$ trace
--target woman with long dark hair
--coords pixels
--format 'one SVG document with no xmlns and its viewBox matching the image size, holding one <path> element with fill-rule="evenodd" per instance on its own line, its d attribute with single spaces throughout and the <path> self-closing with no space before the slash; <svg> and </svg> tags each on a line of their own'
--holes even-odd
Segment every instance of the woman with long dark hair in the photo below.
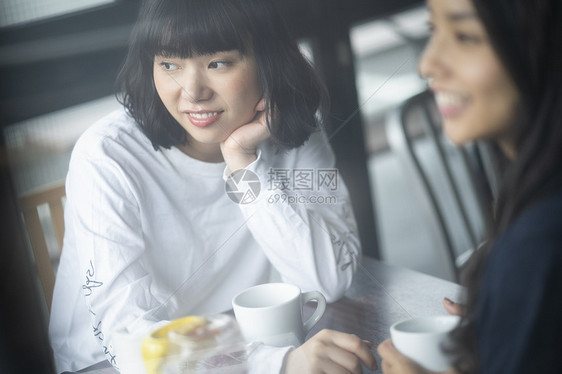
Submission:
<svg viewBox="0 0 562 374">
<path fill-rule="evenodd" d="M 562 3 L 558 0 L 428 0 L 432 36 L 420 62 L 420 73 L 428 78 L 442 116 L 446 135 L 458 145 L 480 139 L 495 141 L 510 162 L 505 172 L 487 244 L 473 255 L 463 279 L 467 292 L 463 305 L 455 305 L 446 299 L 445 307 L 462 315 L 461 323 L 453 333 L 453 346 L 449 348 L 456 359 L 451 372 L 468 373 L 561 373 L 562 299 L 562 68 Z M 378 347 L 384 373 L 423 373 L 427 372 L 397 351 L 388 339 Z"/>
<path fill-rule="evenodd" d="M 473 255 L 463 276 L 466 293 L 460 305 L 445 298 L 444 305 L 449 312 L 462 315 L 459 325 L 452 333 L 452 345 L 443 349 L 453 357 L 454 365 L 447 373 L 492 373 L 496 374 L 531 373 L 562 373 L 562 224 L 562 55 L 562 3 L 558 0 L 427 0 L 432 35 L 419 64 L 420 73 L 427 78 L 443 119 L 444 130 L 449 139 L 460 145 L 477 140 L 488 140 L 495 143 L 508 161 L 498 200 L 492 211 L 494 224 L 489 231 L 487 244 Z M 287 356 L 287 373 L 301 373 L 303 368 L 314 373 L 361 372 L 360 361 L 374 368 L 373 357 L 361 345 L 340 344 L 335 350 L 325 348 L 342 338 L 342 333 L 325 329 Z M 382 371 L 386 374 L 430 373 L 396 350 L 389 338 L 378 346 L 378 351 L 382 359 Z"/>
<path fill-rule="evenodd" d="M 128 56 L 119 80 L 124 108 L 105 117 L 82 134 L 73 151 L 66 183 L 65 238 L 51 309 L 50 335 L 58 370 L 76 370 L 106 359 L 117 367 L 124 360 L 115 349 L 116 332 L 136 335 L 146 333 L 158 324 L 187 315 L 223 312 L 231 309 L 231 298 L 247 287 L 279 279 L 299 286 L 303 291 L 320 290 L 329 302 L 338 299 L 350 284 L 361 252 L 348 192 L 335 167 L 335 159 L 325 134 L 321 130 L 324 89 L 310 63 L 303 57 L 270 0 L 146 0 L 132 34 Z M 281 367 L 283 354 L 267 361 L 270 368 Z"/>
</svg>

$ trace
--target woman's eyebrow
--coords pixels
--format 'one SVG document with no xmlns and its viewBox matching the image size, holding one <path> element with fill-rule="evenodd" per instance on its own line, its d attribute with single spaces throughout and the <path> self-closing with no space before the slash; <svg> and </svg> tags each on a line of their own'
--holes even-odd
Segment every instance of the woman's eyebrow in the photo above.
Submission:
<svg viewBox="0 0 562 374">
<path fill-rule="evenodd" d="M 460 21 L 476 19 L 477 17 L 476 13 L 472 11 L 451 11 L 453 12 L 449 12 L 446 16 L 446 19 L 453 22 Z M 427 5 L 427 10 L 429 15 L 432 16 L 434 15 L 434 12 L 431 6 Z"/>
<path fill-rule="evenodd" d="M 456 12 L 447 14 L 446 18 L 450 21 L 452 22 L 456 22 L 468 20 L 473 20 L 477 18 L 476 14 L 473 12 L 467 11 L 469 12 Z"/>
</svg>

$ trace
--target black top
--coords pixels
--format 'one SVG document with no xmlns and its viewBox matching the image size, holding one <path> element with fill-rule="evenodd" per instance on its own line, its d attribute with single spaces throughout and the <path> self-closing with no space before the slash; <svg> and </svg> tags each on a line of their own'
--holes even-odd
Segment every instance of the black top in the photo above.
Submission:
<svg viewBox="0 0 562 374">
<path fill-rule="evenodd" d="M 521 373 L 562 373 L 562 189 L 556 193 L 533 205 L 522 214 L 505 234 L 499 238 L 492 250 L 486 267 L 479 297 L 477 329 L 480 365 L 480 373 L 500 373 L 504 374 Z"/>
</svg>

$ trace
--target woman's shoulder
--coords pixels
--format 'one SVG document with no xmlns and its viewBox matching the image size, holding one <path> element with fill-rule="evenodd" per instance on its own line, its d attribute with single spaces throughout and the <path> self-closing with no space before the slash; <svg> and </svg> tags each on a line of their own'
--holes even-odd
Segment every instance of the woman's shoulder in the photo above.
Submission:
<svg viewBox="0 0 562 374">
<path fill-rule="evenodd" d="M 562 187 L 554 192 L 536 202 L 526 209 L 514 223 L 509 231 L 512 235 L 522 240 L 524 235 L 541 236 L 553 236 L 562 241 Z"/>
<path fill-rule="evenodd" d="M 562 227 L 562 191 L 557 191 L 532 205 L 520 216 L 507 232 L 497 240 L 488 259 L 479 295 L 477 328 L 480 357 L 480 365 L 489 372 L 499 373 L 530 372 L 554 372 L 561 365 L 560 355 L 551 349 L 558 342 L 559 337 L 551 332 L 561 325 L 558 321 L 562 306 L 559 295 L 562 291 Z"/>
<path fill-rule="evenodd" d="M 335 157 L 327 136 L 323 130 L 313 132 L 305 143 L 298 147 L 287 150 L 279 150 L 273 141 L 265 141 L 260 151 L 264 152 L 264 158 L 272 160 L 281 161 L 288 165 L 295 165 L 303 167 L 310 164 L 311 167 L 334 167 L 335 161 Z M 284 157 L 279 157 L 281 155 Z"/>
<path fill-rule="evenodd" d="M 100 156 L 111 152 L 115 149 L 128 149 L 152 147 L 150 142 L 132 117 L 128 114 L 123 107 L 109 113 L 90 126 L 79 138 L 73 150 L 73 154 L 86 154 L 91 157 Z"/>
<path fill-rule="evenodd" d="M 511 264 L 519 259 L 523 262 L 528 261 L 535 263 L 541 261 L 552 264 L 562 262 L 562 190 L 561 188 L 548 196 L 538 201 L 523 212 L 510 228 L 496 241 L 495 250 L 497 257 L 504 258 L 509 257 Z"/>
<path fill-rule="evenodd" d="M 487 261 L 483 284 L 482 297 L 497 307 L 506 310 L 516 307 L 519 315 L 528 315 L 529 319 L 535 318 L 529 314 L 536 312 L 533 305 L 519 306 L 521 300 L 526 300 L 533 304 L 532 298 L 537 305 L 543 302 L 535 298 L 541 298 L 547 293 L 559 294 L 562 289 L 562 274 L 559 270 L 562 266 L 562 189 L 540 200 L 527 209 L 505 233 L 497 239 Z"/>
</svg>

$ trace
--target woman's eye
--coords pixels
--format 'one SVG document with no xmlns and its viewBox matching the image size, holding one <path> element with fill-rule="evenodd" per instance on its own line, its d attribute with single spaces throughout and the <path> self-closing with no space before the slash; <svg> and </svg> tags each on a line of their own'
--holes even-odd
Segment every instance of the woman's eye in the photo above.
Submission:
<svg viewBox="0 0 562 374">
<path fill-rule="evenodd" d="M 467 44 L 474 44 L 479 42 L 480 40 L 480 38 L 472 35 L 470 35 L 463 33 L 456 33 L 455 37 L 459 42 Z"/>
<path fill-rule="evenodd" d="M 162 62 L 159 64 L 164 70 L 169 71 L 173 71 L 178 69 L 179 68 L 176 64 L 168 62 Z"/>
<path fill-rule="evenodd" d="M 214 61 L 210 63 L 208 67 L 211 69 L 217 69 L 224 68 L 232 64 L 228 61 Z"/>
</svg>

